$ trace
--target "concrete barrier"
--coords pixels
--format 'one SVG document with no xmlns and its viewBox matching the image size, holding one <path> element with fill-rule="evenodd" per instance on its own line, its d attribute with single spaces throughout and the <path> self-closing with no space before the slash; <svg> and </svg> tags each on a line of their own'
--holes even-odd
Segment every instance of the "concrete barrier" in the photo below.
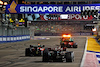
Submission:
<svg viewBox="0 0 100 67">
<path fill-rule="evenodd" d="M 0 43 L 13 42 L 23 41 L 26 40 L 30 40 L 30 35 L 20 35 L 16 36 L 0 36 Z"/>
</svg>

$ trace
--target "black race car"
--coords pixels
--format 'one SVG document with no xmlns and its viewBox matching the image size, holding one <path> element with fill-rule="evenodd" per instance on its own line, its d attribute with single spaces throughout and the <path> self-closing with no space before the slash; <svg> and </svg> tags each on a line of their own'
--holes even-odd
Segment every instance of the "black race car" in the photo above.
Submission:
<svg viewBox="0 0 100 67">
<path fill-rule="evenodd" d="M 25 49 L 25 56 L 41 56 L 43 54 L 44 48 L 46 46 L 42 45 L 30 45 L 30 47 Z"/>
<path fill-rule="evenodd" d="M 61 47 L 65 47 L 69 48 L 73 47 L 71 48 L 77 48 L 78 45 L 75 43 L 71 37 L 71 35 L 67 34 L 69 35 L 63 35 L 61 39 L 60 38 L 60 43 Z"/>
<path fill-rule="evenodd" d="M 53 49 L 49 48 L 45 48 L 45 50 L 43 52 L 42 61 L 45 62 L 73 62 L 74 60 L 74 52 L 72 51 L 66 51 L 66 48 L 62 48 L 58 49 L 58 48 Z"/>
</svg>

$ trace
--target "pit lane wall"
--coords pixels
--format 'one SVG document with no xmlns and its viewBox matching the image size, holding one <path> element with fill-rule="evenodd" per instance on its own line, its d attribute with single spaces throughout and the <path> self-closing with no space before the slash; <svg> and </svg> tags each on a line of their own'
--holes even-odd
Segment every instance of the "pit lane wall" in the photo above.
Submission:
<svg viewBox="0 0 100 67">
<path fill-rule="evenodd" d="M 30 40 L 30 28 L 28 27 L 18 26 L 20 27 L 13 27 L 9 26 L 9 27 L 5 25 L 0 25 L 0 43 L 14 42 L 22 41 L 26 40 Z"/>
<path fill-rule="evenodd" d="M 21 41 L 30 40 L 30 35 L 19 35 L 17 36 L 0 36 L 0 43 L 4 43 L 11 42 L 16 42 Z"/>
</svg>

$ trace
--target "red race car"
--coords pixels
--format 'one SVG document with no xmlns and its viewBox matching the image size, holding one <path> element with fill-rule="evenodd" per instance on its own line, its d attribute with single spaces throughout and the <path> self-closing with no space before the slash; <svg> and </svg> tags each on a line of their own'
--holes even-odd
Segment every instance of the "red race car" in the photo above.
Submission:
<svg viewBox="0 0 100 67">
<path fill-rule="evenodd" d="M 74 48 L 77 48 L 77 44 L 72 40 L 74 39 L 72 39 L 70 34 L 66 34 L 62 35 L 62 39 L 61 37 L 60 43 L 61 47 L 65 47 L 72 48 L 70 47 Z"/>
</svg>

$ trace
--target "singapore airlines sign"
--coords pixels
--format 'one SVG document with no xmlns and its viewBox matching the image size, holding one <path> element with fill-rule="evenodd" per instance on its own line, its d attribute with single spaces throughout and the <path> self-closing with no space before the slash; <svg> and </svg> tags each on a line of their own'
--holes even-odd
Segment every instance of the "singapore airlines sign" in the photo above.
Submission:
<svg viewBox="0 0 100 67">
<path fill-rule="evenodd" d="M 17 4 L 13 1 L 12 3 L 7 5 L 6 8 L 6 13 L 44 13 L 42 14 L 47 13 L 54 13 L 67 14 L 79 14 L 83 9 L 83 11 L 86 10 L 100 10 L 100 4 L 91 4 L 77 5 L 42 5 L 44 4 L 37 5 L 29 4 L 31 5 L 21 4 Z M 12 7 L 13 6 L 15 7 Z"/>
</svg>

